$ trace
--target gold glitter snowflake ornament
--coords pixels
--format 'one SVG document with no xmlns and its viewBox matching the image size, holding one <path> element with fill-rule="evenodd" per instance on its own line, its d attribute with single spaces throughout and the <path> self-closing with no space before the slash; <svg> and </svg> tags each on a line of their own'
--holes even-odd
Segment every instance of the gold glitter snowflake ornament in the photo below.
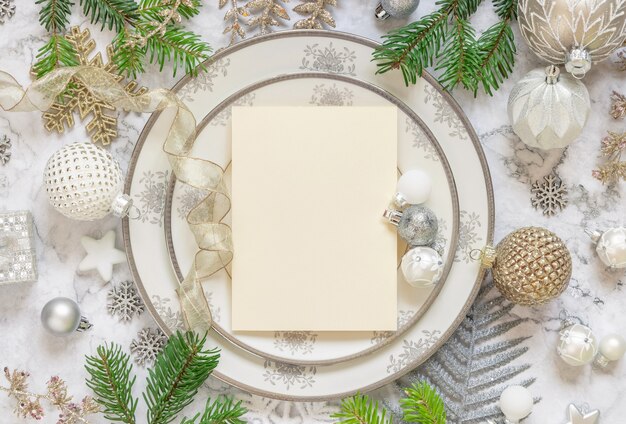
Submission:
<svg viewBox="0 0 626 424">
<path fill-rule="evenodd" d="M 49 110 L 43 114 L 46 129 L 51 132 L 63 133 L 65 129 L 75 125 L 74 114 L 78 113 L 81 120 L 89 119 L 86 126 L 87 131 L 93 142 L 108 146 L 117 136 L 117 116 L 113 115 L 115 107 L 95 97 L 87 87 L 78 79 L 72 78 L 65 92 L 61 95 L 61 99 L 53 104 Z M 89 65 L 101 68 L 108 72 L 119 82 L 124 78 L 117 73 L 117 69 L 112 59 L 114 49 L 110 45 L 106 48 L 108 60 L 105 64 L 101 52 L 90 58 L 90 56 L 97 45 L 92 38 L 88 29 L 82 30 L 78 27 L 72 27 L 65 37 L 75 48 L 81 65 Z M 136 82 L 130 81 L 124 88 L 130 95 L 140 95 L 146 92 L 148 88 L 138 86 Z"/>
<path fill-rule="evenodd" d="M 563 185 L 561 179 L 554 174 L 544 177 L 544 183 L 537 181 L 532 185 L 531 192 L 535 195 L 532 199 L 532 205 L 537 209 L 541 208 L 545 216 L 552 216 L 565 208 L 568 202 L 567 199 L 567 190 Z"/>
</svg>

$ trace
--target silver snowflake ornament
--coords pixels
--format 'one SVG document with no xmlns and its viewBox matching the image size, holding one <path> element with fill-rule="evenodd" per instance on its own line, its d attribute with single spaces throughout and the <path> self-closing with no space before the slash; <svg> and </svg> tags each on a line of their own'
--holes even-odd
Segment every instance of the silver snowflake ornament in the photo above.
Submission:
<svg viewBox="0 0 626 424">
<path fill-rule="evenodd" d="M 123 281 L 108 292 L 108 296 L 107 309 L 110 315 L 114 316 L 118 316 L 120 322 L 128 322 L 135 316 L 139 316 L 145 309 L 144 305 L 132 281 Z"/>
<path fill-rule="evenodd" d="M 559 177 L 558 177 L 553 173 L 545 177 L 543 182 L 537 181 L 532 185 L 531 192 L 534 196 L 531 201 L 533 206 L 537 209 L 541 208 L 545 216 L 552 216 L 565 208 L 568 202 L 567 197 L 567 190 Z"/>
<path fill-rule="evenodd" d="M 2 24 L 7 20 L 11 18 L 14 15 L 16 6 L 13 4 L 13 0 L 0 0 L 0 24 Z"/>
<path fill-rule="evenodd" d="M 0 164 L 4 165 L 10 160 L 11 156 L 11 151 L 10 153 L 11 145 L 11 140 L 5 135 L 4 134 L 1 140 L 0 138 Z"/>
<path fill-rule="evenodd" d="M 130 346 L 130 350 L 134 357 L 136 363 L 141 366 L 154 363 L 157 357 L 162 351 L 167 341 L 167 337 L 161 330 L 157 329 L 145 328 L 138 332 L 137 339 L 133 339 Z"/>
</svg>

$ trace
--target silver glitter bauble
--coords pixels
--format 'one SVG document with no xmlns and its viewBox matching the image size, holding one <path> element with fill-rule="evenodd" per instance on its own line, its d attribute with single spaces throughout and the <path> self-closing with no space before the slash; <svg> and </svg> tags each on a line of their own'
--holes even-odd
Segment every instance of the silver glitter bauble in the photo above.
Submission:
<svg viewBox="0 0 626 424">
<path fill-rule="evenodd" d="M 419 4 L 419 0 L 383 0 L 376 6 L 375 13 L 376 18 L 383 20 L 391 16 L 397 18 L 409 17 L 417 8 Z"/>
<path fill-rule="evenodd" d="M 429 208 L 418 205 L 413 205 L 402 211 L 386 210 L 383 216 L 387 218 L 392 223 L 398 227 L 398 234 L 411 246 L 424 246 L 432 244 L 436 237 L 438 229 L 437 217 Z"/>
<path fill-rule="evenodd" d="M 401 269 L 405 279 L 409 285 L 418 288 L 428 287 L 437 283 L 440 279 L 443 273 L 443 261 L 440 255 L 432 248 L 423 246 L 419 246 L 409 250 L 404 255 L 401 262 Z"/>
<path fill-rule="evenodd" d="M 626 38 L 626 0 L 518 0 L 518 20 L 521 33 L 532 51 L 550 64 L 566 64 L 567 71 L 581 78 L 590 67 L 592 62 L 598 62 L 604 60 L 615 50 L 621 46 Z"/>
<path fill-rule="evenodd" d="M 69 298 L 62 297 L 58 297 L 49 301 L 43 308 L 41 314 L 41 321 L 44 328 L 51 333 L 58 336 L 65 336 L 71 334 L 76 331 L 82 331 L 91 328 L 91 324 L 81 315 L 80 309 L 77 303 Z"/>
<path fill-rule="evenodd" d="M 596 244 L 596 251 L 600 259 L 605 265 L 615 269 L 618 268 L 626 268 L 626 227 L 616 227 L 603 232 L 597 231 L 588 233 Z"/>
<path fill-rule="evenodd" d="M 86 221 L 91 221 L 103 218 L 112 213 L 119 217 L 126 216 L 132 203 L 131 199 L 123 193 L 123 175 L 119 165 L 106 150 L 98 147 L 91 143 L 74 143 L 63 147 L 53 154 L 47 163 L 44 173 L 44 184 L 51 205 L 68 218 Z"/>
<path fill-rule="evenodd" d="M 566 74 L 561 74 L 556 66 L 549 66 L 545 68 L 534 69 L 527 74 L 513 87 L 508 100 L 508 115 L 514 131 L 525 144 L 535 148 L 546 149 L 563 148 L 576 139 L 580 134 L 586 122 L 590 109 L 590 99 L 587 89 L 581 82 Z"/>
<path fill-rule="evenodd" d="M 563 361 L 572 366 L 580 366 L 588 364 L 592 362 L 598 352 L 598 343 L 590 328 L 580 324 L 574 324 L 561 330 L 559 343 L 556 351 Z"/>
</svg>

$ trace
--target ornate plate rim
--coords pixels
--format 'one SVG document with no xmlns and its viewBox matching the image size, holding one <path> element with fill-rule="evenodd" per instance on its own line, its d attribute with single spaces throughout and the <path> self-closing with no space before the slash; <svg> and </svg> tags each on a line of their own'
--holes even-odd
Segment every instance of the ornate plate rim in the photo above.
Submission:
<svg viewBox="0 0 626 424">
<path fill-rule="evenodd" d="M 422 76 L 448 103 L 467 131 L 480 162 L 484 178 L 488 204 L 488 223 L 486 245 L 493 242 L 495 211 L 492 180 L 485 155 L 479 140 L 473 127 L 457 102 L 428 72 L 423 72 Z M 316 37 L 347 40 L 374 49 L 381 44 L 360 35 L 337 31 L 315 30 L 285 30 L 245 40 L 219 51 L 204 63 L 207 66 L 222 57 L 249 46 L 273 39 L 297 37 Z M 260 396 L 289 401 L 323 401 L 332 400 L 353 394 L 354 391 L 329 395 L 299 396 L 285 395 L 258 389 L 247 384 L 234 380 L 214 369 L 212 375 L 224 382 L 240 389 Z M 456 318 L 424 355 L 422 363 L 432 356 L 451 336 L 455 332 L 473 303 L 482 283 L 486 271 L 484 268 L 479 270 L 472 290 Z M 130 240 L 129 217 L 122 219 L 122 229 L 128 264 L 140 294 L 148 310 L 160 328 L 167 328 L 151 301 L 138 274 L 132 253 Z M 161 112 L 150 116 L 137 140 L 128 167 L 128 171 L 136 167 L 140 151 L 150 130 Z M 374 390 L 400 378 L 415 368 L 418 364 L 403 369 L 358 390 L 364 392 Z M 176 93 L 191 77 L 187 75 L 177 82 L 172 89 Z M 128 194 L 132 183 L 132 177 L 128 173 L 124 186 L 124 192 Z"/>
<path fill-rule="evenodd" d="M 460 211 L 457 188 L 453 173 L 444 151 L 432 132 L 415 111 L 410 108 L 406 103 L 382 88 L 372 83 L 348 76 L 324 73 L 308 72 L 300 72 L 280 75 L 275 77 L 260 80 L 241 89 L 228 96 L 209 111 L 197 126 L 197 134 L 202 129 L 218 114 L 239 98 L 255 91 L 281 82 L 315 78 L 341 82 L 357 86 L 369 91 L 393 104 L 417 124 L 432 144 L 441 160 L 448 184 L 452 205 L 453 221 L 452 225 L 450 245 L 442 277 L 443 281 L 435 286 L 429 294 L 424 303 L 411 319 L 396 331 L 394 335 L 374 345 L 355 353 L 331 359 L 321 360 L 303 360 L 282 357 L 266 353 L 245 343 L 228 332 L 218 324 L 214 324 L 213 328 L 223 337 L 230 342 L 254 355 L 267 359 L 296 365 L 317 366 L 332 365 L 358 358 L 376 351 L 390 343 L 403 334 L 423 316 L 434 302 L 446 281 L 454 262 L 459 237 Z M 184 279 L 177 259 L 171 228 L 173 191 L 177 180 L 173 174 L 166 193 L 164 216 L 164 226 L 165 238 L 171 264 L 179 283 Z"/>
</svg>

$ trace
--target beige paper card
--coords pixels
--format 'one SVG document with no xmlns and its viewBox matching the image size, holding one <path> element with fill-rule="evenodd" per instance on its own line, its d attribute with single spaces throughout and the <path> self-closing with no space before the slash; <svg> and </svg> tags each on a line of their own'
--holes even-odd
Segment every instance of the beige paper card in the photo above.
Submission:
<svg viewBox="0 0 626 424">
<path fill-rule="evenodd" d="M 397 179 L 397 113 L 395 108 L 385 107 L 234 107 L 232 113 L 232 229 L 234 249 L 232 272 L 232 324 L 235 331 L 348 331 L 397 330 L 397 274 L 396 229 L 382 220 L 382 214 L 394 192 Z"/>
</svg>

